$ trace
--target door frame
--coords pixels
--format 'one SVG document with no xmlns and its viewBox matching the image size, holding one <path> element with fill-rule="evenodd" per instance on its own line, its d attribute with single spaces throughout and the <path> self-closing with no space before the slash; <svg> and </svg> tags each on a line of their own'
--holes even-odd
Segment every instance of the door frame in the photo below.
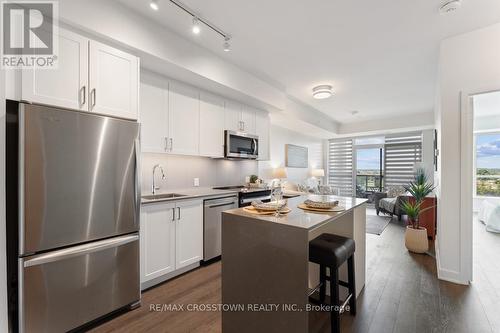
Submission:
<svg viewBox="0 0 500 333">
<path fill-rule="evenodd" d="M 356 196 L 357 176 L 357 154 L 358 150 L 371 149 L 381 149 L 383 153 L 382 154 L 380 162 L 381 171 L 382 173 L 380 182 L 382 187 L 383 178 L 385 177 L 385 144 L 378 144 L 356 145 L 354 143 L 354 137 L 353 139 L 352 149 L 353 151 L 353 159 L 352 163 L 353 167 L 353 191 L 354 191 L 353 195 Z"/>
<path fill-rule="evenodd" d="M 473 98 L 478 95 L 500 91 L 500 82 L 494 86 L 487 86 L 474 89 L 462 90 L 460 93 L 461 128 L 460 151 L 460 184 L 460 230 L 460 269 L 461 281 L 468 283 L 473 280 L 473 202 L 474 186 L 473 182 L 474 160 L 474 117 Z"/>
</svg>

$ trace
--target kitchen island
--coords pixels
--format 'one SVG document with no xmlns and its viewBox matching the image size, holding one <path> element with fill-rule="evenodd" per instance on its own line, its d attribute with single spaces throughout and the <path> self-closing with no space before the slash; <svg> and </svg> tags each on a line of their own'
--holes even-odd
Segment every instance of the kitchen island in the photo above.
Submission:
<svg viewBox="0 0 500 333">
<path fill-rule="evenodd" d="M 222 302 L 227 306 L 233 306 L 234 311 L 224 311 L 222 315 L 222 327 L 224 332 L 312 332 L 314 325 L 309 319 L 311 313 L 308 309 L 309 301 L 308 292 L 319 283 L 319 266 L 308 262 L 309 241 L 323 233 L 330 233 L 352 238 L 356 242 L 355 261 L 356 287 L 357 295 L 362 291 L 365 281 L 365 258 L 366 200 L 348 197 L 331 197 L 346 209 L 340 212 L 320 212 L 304 211 L 296 206 L 308 197 L 302 196 L 287 200 L 291 212 L 280 217 L 252 214 L 240 208 L 223 212 L 222 229 Z M 340 268 L 340 279 L 347 281 L 346 263 Z M 341 286 L 340 292 L 341 300 L 346 294 Z"/>
</svg>

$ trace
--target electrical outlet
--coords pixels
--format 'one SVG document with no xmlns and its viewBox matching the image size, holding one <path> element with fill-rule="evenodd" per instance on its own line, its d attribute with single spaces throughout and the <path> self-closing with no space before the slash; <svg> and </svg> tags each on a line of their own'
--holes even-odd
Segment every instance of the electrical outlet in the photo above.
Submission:
<svg viewBox="0 0 500 333">
<path fill-rule="evenodd" d="M 199 178 L 194 178 L 193 181 L 193 186 L 198 187 L 200 186 L 200 182 Z"/>
</svg>

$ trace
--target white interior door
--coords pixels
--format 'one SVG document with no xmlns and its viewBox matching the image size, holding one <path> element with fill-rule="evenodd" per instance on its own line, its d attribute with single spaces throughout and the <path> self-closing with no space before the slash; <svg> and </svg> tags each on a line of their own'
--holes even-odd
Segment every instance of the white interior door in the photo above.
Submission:
<svg viewBox="0 0 500 333">
<path fill-rule="evenodd" d="M 87 110 L 88 106 L 88 101 L 87 97 L 88 89 L 88 46 L 89 40 L 72 32 L 59 28 L 59 52 L 57 62 L 57 68 L 53 69 L 33 68 L 26 68 L 22 70 L 22 99 L 33 102 L 67 108 L 83 110 Z"/>
<path fill-rule="evenodd" d="M 217 96 L 204 92 L 200 94 L 200 155 L 212 157 L 224 157 L 224 123 L 225 119 L 224 100 Z"/>
<path fill-rule="evenodd" d="M 140 115 L 139 115 L 141 126 L 141 152 L 160 153 L 167 152 L 168 148 L 168 82 L 164 79 L 158 76 L 148 73 L 143 73 L 141 77 L 140 94 Z"/>
<path fill-rule="evenodd" d="M 169 129 L 170 141 L 170 152 L 174 154 L 199 155 L 199 93 L 195 88 L 176 82 L 169 82 Z"/>
<path fill-rule="evenodd" d="M 89 74 L 90 88 L 89 97 L 90 101 L 90 111 L 118 117 L 133 119 L 137 119 L 138 109 L 139 64 L 139 59 L 132 55 L 95 41 L 90 41 L 90 70 Z"/>
<path fill-rule="evenodd" d="M 176 239 L 176 269 L 184 267 L 202 260 L 203 252 L 203 206 L 201 201 L 180 201 L 177 204 Z"/>
<path fill-rule="evenodd" d="M 159 203 L 157 204 L 146 205 L 142 207 L 141 218 L 140 243 L 141 253 L 141 283 L 145 282 L 175 270 L 175 229 L 174 212 L 175 204 L 171 203 Z"/>
</svg>

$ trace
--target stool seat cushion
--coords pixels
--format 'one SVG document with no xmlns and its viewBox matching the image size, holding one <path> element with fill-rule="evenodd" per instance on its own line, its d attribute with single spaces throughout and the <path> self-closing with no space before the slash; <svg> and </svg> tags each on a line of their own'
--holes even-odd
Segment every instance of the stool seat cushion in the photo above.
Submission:
<svg viewBox="0 0 500 333">
<path fill-rule="evenodd" d="M 353 239 L 331 234 L 324 233 L 309 242 L 309 261 L 315 263 L 332 267 L 338 267 L 348 259 L 355 251 L 355 243 Z"/>
</svg>

